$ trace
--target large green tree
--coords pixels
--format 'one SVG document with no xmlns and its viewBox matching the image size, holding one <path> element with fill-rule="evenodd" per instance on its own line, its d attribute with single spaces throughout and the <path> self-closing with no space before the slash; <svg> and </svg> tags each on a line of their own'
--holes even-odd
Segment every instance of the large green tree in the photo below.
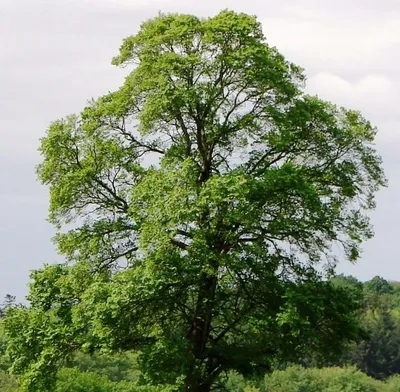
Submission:
<svg viewBox="0 0 400 392">
<path fill-rule="evenodd" d="M 374 148 L 375 128 L 356 111 L 347 110 L 304 93 L 305 78 L 302 70 L 266 43 L 260 23 L 252 16 L 226 11 L 205 20 L 192 15 L 164 14 L 143 23 L 138 33 L 125 39 L 113 64 L 133 67 L 121 88 L 92 102 L 79 114 L 52 123 L 41 143 L 42 162 L 38 168 L 39 179 L 50 188 L 50 219 L 60 230 L 55 240 L 61 253 L 66 256 L 67 264 L 48 266 L 32 274 L 28 308 L 13 309 L 6 321 L 10 341 L 9 352 L 14 361 L 14 371 L 23 375 L 22 381 L 30 391 L 47 390 L 58 366 L 73 350 L 141 350 L 139 359 L 147 381 L 181 386 L 187 391 L 209 391 L 221 372 L 232 369 L 247 373 L 269 368 L 273 362 L 293 360 L 308 350 L 334 352 L 343 340 L 356 334 L 353 314 L 357 304 L 343 290 L 324 281 L 320 263 L 332 268 L 336 259 L 330 247 L 341 248 L 352 262 L 358 258 L 360 243 L 373 235 L 365 211 L 374 207 L 374 194 L 385 182 L 380 158 Z"/>
</svg>

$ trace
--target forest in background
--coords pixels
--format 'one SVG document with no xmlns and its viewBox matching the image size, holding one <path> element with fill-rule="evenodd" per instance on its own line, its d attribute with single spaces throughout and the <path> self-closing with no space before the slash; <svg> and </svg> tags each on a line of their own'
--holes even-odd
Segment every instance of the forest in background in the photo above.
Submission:
<svg viewBox="0 0 400 392">
<path fill-rule="evenodd" d="M 359 341 L 347 347 L 346 353 L 332 363 L 323 358 L 314 358 L 313 354 L 298 363 L 277 364 L 271 373 L 263 374 L 247 378 L 234 372 L 222 374 L 217 389 L 238 392 L 312 392 L 327 391 L 331 392 L 348 391 L 392 392 L 400 390 L 400 282 L 389 281 L 377 276 L 364 283 L 351 276 L 338 275 L 332 279 L 333 284 L 344 288 L 360 299 L 359 304 L 359 318 L 360 332 Z M 169 390 L 168 386 L 152 386 L 147 384 L 137 365 L 137 359 L 141 352 L 131 352 L 119 354 L 99 354 L 89 355 L 78 351 L 74 358 L 57 373 L 56 392 L 148 392 Z M 7 354 L 7 339 L 1 326 L 0 331 L 0 392 L 19 392 L 16 378 L 7 372 L 11 364 Z M 17 306 L 13 296 L 7 295 L 0 309 L 2 321 L 7 315 L 7 309 Z"/>
</svg>

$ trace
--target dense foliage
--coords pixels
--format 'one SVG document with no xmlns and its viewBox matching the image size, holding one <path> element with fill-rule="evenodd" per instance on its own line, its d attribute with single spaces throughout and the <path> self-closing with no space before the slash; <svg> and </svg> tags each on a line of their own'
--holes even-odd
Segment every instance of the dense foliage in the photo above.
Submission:
<svg viewBox="0 0 400 392">
<path fill-rule="evenodd" d="M 353 368 L 340 368 L 306 369 L 299 367 L 291 367 L 281 371 L 276 371 L 261 380 L 254 381 L 247 381 L 243 378 L 235 374 L 231 374 L 226 383 L 227 390 L 234 392 L 396 392 L 400 389 L 400 377 L 395 377 L 385 382 L 378 381 L 369 377 Z"/>
<path fill-rule="evenodd" d="M 142 24 L 139 33 L 125 39 L 113 64 L 134 67 L 121 88 L 90 103 L 80 114 L 53 122 L 41 143 L 42 162 L 37 169 L 40 180 L 50 188 L 50 219 L 59 230 L 55 240 L 67 263 L 47 266 L 32 273 L 28 307 L 13 307 L 4 323 L 9 337 L 8 349 L 14 373 L 20 374 L 23 387 L 30 391 L 53 390 L 66 377 L 80 382 L 82 390 L 108 390 L 106 376 L 84 374 L 80 379 L 74 370 L 63 370 L 56 379 L 57 369 L 67 365 L 75 353 L 137 351 L 142 378 L 148 384 L 168 384 L 189 391 L 208 392 L 226 371 L 234 370 L 245 376 L 262 374 L 276 366 L 306 358 L 336 360 L 344 345 L 360 336 L 357 320 L 360 299 L 352 292 L 323 278 L 321 261 L 331 273 L 337 261 L 331 247 L 337 244 L 350 261 L 358 259 L 360 242 L 373 236 L 365 211 L 374 208 L 374 194 L 385 182 L 380 159 L 374 148 L 375 128 L 356 111 L 344 109 L 304 93 L 304 72 L 265 42 L 260 23 L 252 16 L 226 11 L 205 20 L 191 15 L 163 14 Z M 99 389 L 84 389 L 96 384 Z"/>
<path fill-rule="evenodd" d="M 360 337 L 360 341 L 348 347 L 348 351 L 338 360 L 331 364 L 337 367 L 318 369 L 312 366 L 321 366 L 327 360 L 319 356 L 319 364 L 314 357 L 314 362 L 301 361 L 307 368 L 290 365 L 285 369 L 280 365 L 281 370 L 276 369 L 269 375 L 246 378 L 235 372 L 221 375 L 218 384 L 223 385 L 226 390 L 234 392 L 281 392 L 337 392 L 341 391 L 358 392 L 398 392 L 400 388 L 400 331 L 400 283 L 388 281 L 380 277 L 375 277 L 370 281 L 363 283 L 352 277 L 339 275 L 332 279 L 333 285 L 338 285 L 352 291 L 355 296 L 361 295 L 359 322 L 364 332 Z M 90 355 L 77 352 L 65 367 L 58 372 L 54 391 L 83 392 L 87 391 L 102 392 L 159 392 L 170 390 L 168 386 L 155 387 L 147 385 L 140 372 L 137 353 Z M 18 392 L 16 379 L 5 370 L 10 366 L 10 360 L 6 354 L 7 340 L 0 323 L 0 392 Z M 381 381 L 376 379 L 386 379 Z"/>
<path fill-rule="evenodd" d="M 363 285 L 354 278 L 340 276 L 336 278 L 336 282 L 343 282 L 347 281 L 348 288 L 359 292 L 361 287 L 363 295 L 363 310 L 360 316 L 360 324 L 365 332 L 365 336 L 357 345 L 353 345 L 350 351 L 343 359 L 342 363 L 351 363 L 374 378 L 383 379 L 395 374 L 400 374 L 400 284 L 397 282 L 390 282 L 378 276 L 363 284 Z"/>
</svg>

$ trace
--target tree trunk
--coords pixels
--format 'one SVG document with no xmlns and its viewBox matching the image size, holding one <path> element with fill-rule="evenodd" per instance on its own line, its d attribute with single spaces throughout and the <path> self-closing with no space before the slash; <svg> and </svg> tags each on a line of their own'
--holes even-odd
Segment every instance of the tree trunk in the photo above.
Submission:
<svg viewBox="0 0 400 392">
<path fill-rule="evenodd" d="M 208 361 L 206 350 L 210 335 L 213 309 L 218 278 L 212 275 L 202 274 L 200 281 L 195 313 L 192 321 L 188 335 L 188 339 L 190 343 L 189 362 L 189 367 L 184 386 L 184 391 L 191 392 L 209 392 L 214 378 L 211 376 L 214 369 L 209 369 L 206 365 Z"/>
<path fill-rule="evenodd" d="M 209 338 L 215 297 L 215 293 L 217 285 L 217 276 L 204 275 L 201 279 L 199 290 L 194 317 L 189 332 L 188 338 L 192 346 L 194 358 L 199 359 L 203 358 L 203 357 L 207 342 Z"/>
</svg>

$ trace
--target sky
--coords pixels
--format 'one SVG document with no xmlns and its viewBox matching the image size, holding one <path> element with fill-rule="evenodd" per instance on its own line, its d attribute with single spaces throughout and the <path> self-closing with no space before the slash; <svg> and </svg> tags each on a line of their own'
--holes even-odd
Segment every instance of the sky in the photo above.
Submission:
<svg viewBox="0 0 400 392">
<path fill-rule="evenodd" d="M 39 141 L 51 121 L 81 110 L 89 98 L 99 96 L 115 89 L 123 83 L 124 71 L 110 65 L 111 58 L 116 54 L 123 38 L 135 33 L 143 20 L 157 15 L 158 11 L 191 13 L 210 17 L 225 8 L 256 15 L 262 23 L 268 43 L 277 47 L 288 59 L 304 68 L 308 79 L 307 90 L 340 105 L 359 110 L 378 127 L 377 148 L 383 159 L 390 186 L 377 194 L 378 207 L 371 215 L 376 237 L 364 245 L 363 255 L 357 264 L 340 263 L 338 271 L 366 280 L 378 275 L 394 280 L 400 280 L 400 259 L 397 246 L 400 239 L 400 111 L 400 0 L 301 0 L 245 0 L 205 0 L 199 1 L 169 0 L 0 0 L 0 295 L 15 294 L 20 301 L 26 293 L 30 270 L 60 260 L 51 241 L 54 231 L 47 221 L 48 190 L 36 181 L 35 166 L 41 159 L 37 151 Z"/>
</svg>

